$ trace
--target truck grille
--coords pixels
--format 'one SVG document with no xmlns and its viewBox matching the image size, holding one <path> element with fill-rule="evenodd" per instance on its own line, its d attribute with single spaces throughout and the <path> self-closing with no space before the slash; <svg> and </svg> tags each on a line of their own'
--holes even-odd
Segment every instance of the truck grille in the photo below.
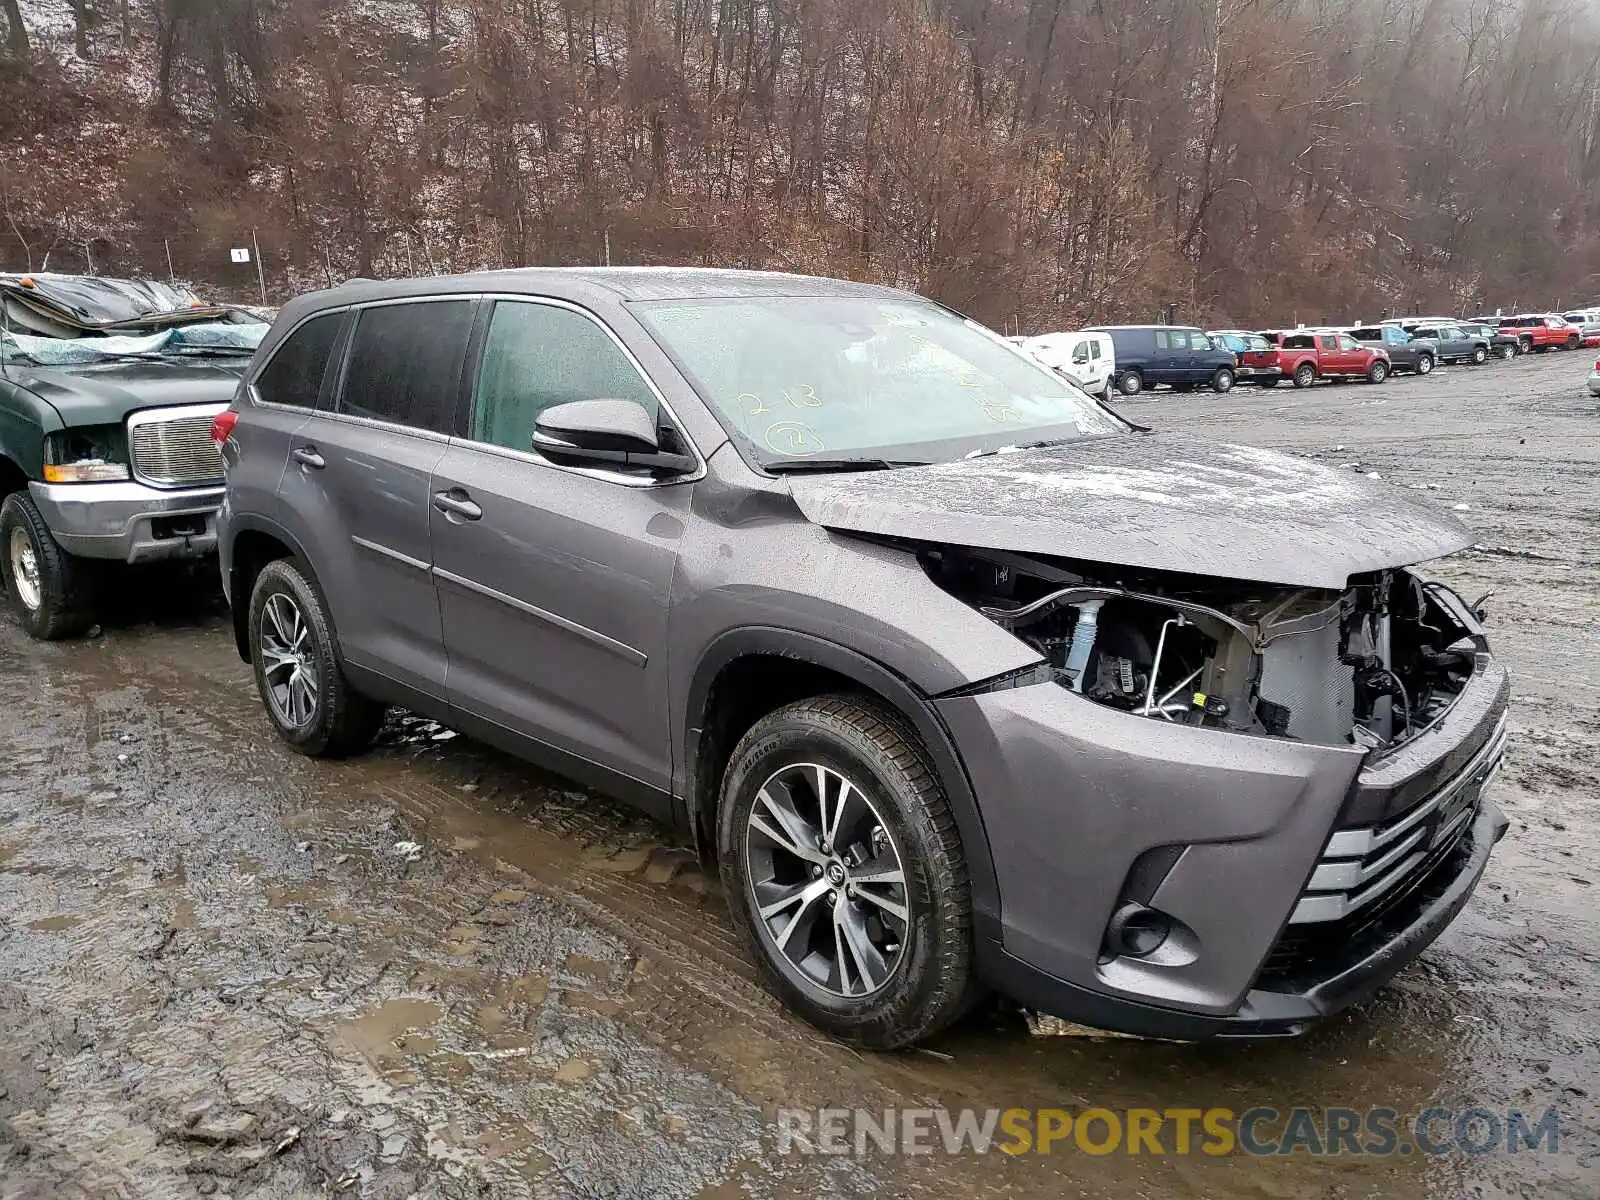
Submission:
<svg viewBox="0 0 1600 1200">
<path fill-rule="evenodd" d="M 205 405 L 148 410 L 134 414 L 128 421 L 131 464 L 134 475 L 143 482 L 164 487 L 220 483 L 224 475 L 220 449 L 209 439 L 212 418 L 227 405 Z"/>
<path fill-rule="evenodd" d="M 1463 769 L 1431 795 L 1390 821 L 1374 826 L 1339 830 L 1331 836 L 1289 921 L 1290 927 L 1346 921 L 1374 904 L 1422 871 L 1426 864 L 1439 862 L 1469 828 L 1484 789 L 1501 764 L 1508 735 L 1503 716 L 1493 735 Z"/>
</svg>

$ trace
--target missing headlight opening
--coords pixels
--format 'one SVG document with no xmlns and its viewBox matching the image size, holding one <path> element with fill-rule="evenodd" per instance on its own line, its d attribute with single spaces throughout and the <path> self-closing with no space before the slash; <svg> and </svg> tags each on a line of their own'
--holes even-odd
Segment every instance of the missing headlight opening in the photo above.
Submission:
<svg viewBox="0 0 1600 1200">
<path fill-rule="evenodd" d="M 925 548 L 919 557 L 933 581 L 1035 649 L 1045 661 L 1041 675 L 1093 701 L 1156 720 L 1327 744 L 1386 748 L 1400 745 L 1435 723 L 1452 705 L 1472 674 L 1480 640 L 1452 612 L 1435 587 L 1400 569 L 1353 577 L 1344 592 L 1257 584 L 1100 566 L 993 551 L 945 546 Z"/>
</svg>

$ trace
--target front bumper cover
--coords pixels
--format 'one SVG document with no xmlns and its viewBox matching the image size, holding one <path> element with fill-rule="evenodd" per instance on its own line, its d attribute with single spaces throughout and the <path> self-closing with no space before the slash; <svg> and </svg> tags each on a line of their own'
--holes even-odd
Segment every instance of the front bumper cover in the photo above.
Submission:
<svg viewBox="0 0 1600 1200">
<path fill-rule="evenodd" d="M 65 551 L 83 557 L 132 563 L 204 557 L 217 551 L 216 515 L 225 493 L 222 485 L 162 490 L 135 481 L 119 482 L 64 484 L 30 483 L 30 492 L 53 536 Z"/>
<path fill-rule="evenodd" d="M 936 701 L 968 769 L 994 862 L 1002 906 L 997 930 L 978 939 L 979 971 L 990 985 L 1033 1008 L 1086 1024 L 1176 1039 L 1299 1032 L 1316 1019 L 1371 993 L 1429 944 L 1466 903 L 1506 822 L 1486 800 L 1446 861 L 1430 861 L 1395 894 L 1407 896 L 1347 939 L 1279 970 L 1293 913 L 1334 830 L 1353 823 L 1387 797 L 1418 804 L 1494 733 L 1506 708 L 1505 672 L 1485 653 L 1482 666 L 1446 718 L 1386 763 L 1366 764 L 1365 751 L 1165 724 L 1097 705 L 1050 683 Z M 1132 896 L 1187 926 L 1179 954 L 1136 959 L 1107 952 L 1106 923 Z M 1153 880 L 1143 871 L 1153 856 L 1162 861 Z"/>
</svg>

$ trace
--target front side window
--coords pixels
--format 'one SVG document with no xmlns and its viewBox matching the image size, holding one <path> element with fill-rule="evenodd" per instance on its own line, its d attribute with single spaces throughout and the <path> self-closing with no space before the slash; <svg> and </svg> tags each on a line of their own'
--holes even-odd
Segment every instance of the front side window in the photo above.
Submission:
<svg viewBox="0 0 1600 1200">
<path fill-rule="evenodd" d="M 298 326 L 277 349 L 254 383 L 255 393 L 263 402 L 311 409 L 317 404 L 325 374 L 345 316 L 343 311 L 315 316 Z"/>
<path fill-rule="evenodd" d="M 604 399 L 630 400 L 658 416 L 658 402 L 639 372 L 602 327 L 588 317 L 567 308 L 537 302 L 498 301 L 490 321 L 475 390 L 470 427 L 471 439 L 520 451 L 530 451 L 536 418 L 547 408 L 570 401 Z"/>
<path fill-rule="evenodd" d="M 678 300 L 635 303 L 634 312 L 714 410 L 746 456 L 760 465 L 807 456 L 876 456 L 908 461 L 939 461 L 974 450 L 1042 440 L 1063 440 L 1127 432 L 1128 426 L 1057 373 L 1016 354 L 985 329 L 940 307 L 910 298 L 833 296 Z"/>
<path fill-rule="evenodd" d="M 384 305 L 361 310 L 351 344 L 343 389 L 335 411 L 445 434 L 453 433 L 463 364 L 472 321 L 473 303 L 469 299 Z"/>
<path fill-rule="evenodd" d="M 1086 342 L 1080 342 L 1074 349 L 1071 361 L 1077 364 L 1085 364 L 1089 362 L 1091 357 L 1091 349 L 1092 343 Z"/>
<path fill-rule="evenodd" d="M 1337 339 L 1339 348 L 1347 351 L 1360 349 L 1359 343 L 1353 338 L 1346 335 L 1339 335 Z"/>
</svg>

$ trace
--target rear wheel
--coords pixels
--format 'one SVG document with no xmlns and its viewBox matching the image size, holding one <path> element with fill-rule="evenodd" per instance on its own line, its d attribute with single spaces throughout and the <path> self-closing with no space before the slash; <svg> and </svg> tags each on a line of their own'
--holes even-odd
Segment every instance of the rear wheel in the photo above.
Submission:
<svg viewBox="0 0 1600 1200">
<path fill-rule="evenodd" d="M 0 569 L 6 589 L 26 631 L 37 640 L 57 640 L 80 634 L 93 625 L 93 579 L 90 564 L 69 554 L 58 545 L 29 493 L 20 491 L 7 496 L 0 506 Z"/>
<path fill-rule="evenodd" d="M 1531 336 L 1522 336 L 1518 338 L 1519 349 L 1519 353 L 1526 354 L 1532 351 L 1533 347 L 1533 342 Z"/>
<path fill-rule="evenodd" d="M 1276 376 L 1263 376 L 1258 381 L 1261 387 L 1266 388 L 1272 388 L 1277 386 L 1280 381 L 1280 377 Z"/>
<path fill-rule="evenodd" d="M 1315 381 L 1317 372 L 1315 366 L 1309 362 L 1302 362 L 1295 370 L 1292 377 L 1293 385 L 1297 388 L 1307 388 Z"/>
<path fill-rule="evenodd" d="M 1484 346 L 1480 345 L 1474 347 L 1471 361 L 1476 365 L 1480 365 L 1487 361 L 1488 355 L 1488 349 Z"/>
<path fill-rule="evenodd" d="M 381 727 L 385 708 L 353 690 L 338 659 L 332 624 L 320 594 L 305 571 L 291 559 L 271 561 L 258 575 L 249 603 L 248 624 L 251 655 L 258 691 L 277 734 L 297 751 L 312 757 L 336 757 L 363 750 Z"/>
<path fill-rule="evenodd" d="M 718 828 L 721 872 L 736 926 L 772 989 L 807 1020 L 847 1042 L 882 1049 L 906 1045 L 935 1032 L 965 1011 L 974 995 L 970 890 L 958 832 L 931 761 L 914 732 L 891 710 L 864 696 L 832 695 L 792 703 L 759 720 L 738 742 L 724 778 Z"/>
<path fill-rule="evenodd" d="M 1497 355 L 1503 360 L 1508 360 L 1517 356 L 1517 348 L 1515 343 L 1501 345 L 1497 351 Z"/>
<path fill-rule="evenodd" d="M 1131 396 L 1139 394 L 1144 390 L 1145 382 L 1141 373 L 1135 369 L 1124 372 L 1117 381 L 1118 389 L 1126 396 Z"/>
<path fill-rule="evenodd" d="M 1227 393 L 1233 388 L 1236 376 L 1233 370 L 1227 367 L 1220 367 L 1211 377 L 1210 386 L 1213 391 L 1220 394 Z"/>
<path fill-rule="evenodd" d="M 1425 375 L 1431 373 L 1435 365 L 1435 360 L 1432 354 L 1423 353 L 1419 355 L 1416 370 L 1419 375 Z"/>
<path fill-rule="evenodd" d="M 1368 368 L 1365 378 L 1370 384 L 1378 384 L 1384 382 L 1389 373 L 1389 367 L 1387 363 L 1381 360 L 1375 360 Z"/>
</svg>

